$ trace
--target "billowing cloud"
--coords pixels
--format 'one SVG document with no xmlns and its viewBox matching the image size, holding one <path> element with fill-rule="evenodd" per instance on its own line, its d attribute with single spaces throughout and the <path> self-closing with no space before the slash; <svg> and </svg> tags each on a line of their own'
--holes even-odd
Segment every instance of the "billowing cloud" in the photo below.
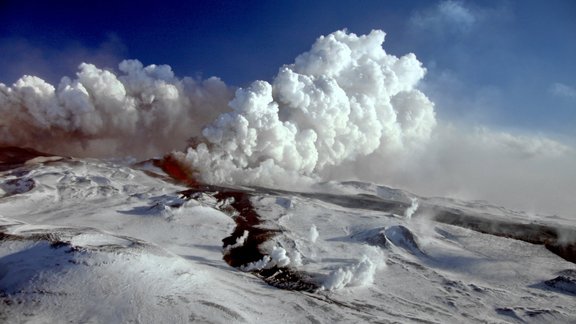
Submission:
<svg viewBox="0 0 576 324">
<path fill-rule="evenodd" d="M 426 71 L 413 54 L 397 57 L 386 53 L 382 47 L 385 35 L 382 31 L 374 31 L 367 35 L 360 36 L 340 30 L 317 40 L 309 51 L 298 56 L 293 64 L 283 66 L 272 83 L 257 81 L 246 89 L 239 89 L 230 104 L 233 111 L 220 116 L 203 130 L 201 144 L 187 151 L 185 159 L 200 178 L 208 182 L 277 185 L 303 177 L 316 177 L 326 169 L 346 161 L 355 161 L 375 152 L 390 154 L 409 150 L 427 141 L 436 123 L 433 105 L 416 87 Z"/>
<path fill-rule="evenodd" d="M 571 213 L 576 189 L 576 154 L 573 147 L 541 135 L 501 132 L 485 127 L 469 128 L 463 121 L 454 126 L 445 120 L 437 120 L 434 104 L 418 89 L 426 71 L 413 53 L 399 57 L 387 54 L 382 46 L 386 35 L 381 30 L 360 36 L 343 30 L 316 39 L 310 50 L 296 57 L 293 63 L 281 67 L 272 82 L 256 81 L 247 87 L 234 90 L 215 77 L 205 80 L 176 77 L 168 65 L 143 65 L 137 60 L 122 61 L 117 72 L 82 63 L 75 78 L 64 77 L 56 87 L 35 76 L 24 76 L 10 86 L 0 84 L 0 145 L 26 146 L 49 152 L 82 156 L 128 156 L 147 157 L 190 148 L 172 154 L 198 178 L 207 183 L 290 187 L 297 184 L 299 190 L 316 181 L 357 179 L 409 189 L 419 194 L 487 200 L 516 208 L 565 214 Z"/>
<path fill-rule="evenodd" d="M 225 110 L 233 92 L 219 79 L 196 80 L 189 78 L 177 79 L 168 65 L 152 65 L 145 67 L 137 60 L 126 60 L 119 64 L 119 74 L 84 63 L 80 65 L 76 80 L 65 76 L 56 87 L 35 76 L 24 75 L 10 87 L 0 83 L 0 112 L 3 116 L 0 122 L 0 145 L 9 145 L 29 147 L 54 153 L 81 156 L 134 156 L 143 157 L 165 153 L 173 149 L 184 149 L 189 138 L 199 134 L 203 126 Z"/>
</svg>

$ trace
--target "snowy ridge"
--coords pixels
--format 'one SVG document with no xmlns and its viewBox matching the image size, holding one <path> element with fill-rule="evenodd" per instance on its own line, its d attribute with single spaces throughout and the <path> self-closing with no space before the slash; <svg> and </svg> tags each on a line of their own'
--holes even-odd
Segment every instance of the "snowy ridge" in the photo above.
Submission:
<svg viewBox="0 0 576 324">
<path fill-rule="evenodd" d="M 73 321 L 121 322 L 140 318 L 177 321 L 181 312 L 198 296 L 193 293 L 197 284 L 219 284 L 204 271 L 194 267 L 179 257 L 162 249 L 136 239 L 114 235 L 87 228 L 68 228 L 24 225 L 2 225 L 2 263 L 0 267 L 0 287 L 4 303 L 2 315 L 4 320 L 17 321 L 50 321 L 54 322 Z M 193 315 L 208 318 L 213 310 L 206 307 L 196 307 Z M 111 305 L 116 305 L 116 309 L 106 309 Z M 239 319 L 233 315 L 230 319 Z"/>
</svg>

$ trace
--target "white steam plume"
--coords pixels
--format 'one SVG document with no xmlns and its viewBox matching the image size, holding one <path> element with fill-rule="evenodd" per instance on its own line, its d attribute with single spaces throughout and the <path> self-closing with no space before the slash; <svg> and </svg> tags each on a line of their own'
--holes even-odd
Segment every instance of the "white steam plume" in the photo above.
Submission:
<svg viewBox="0 0 576 324">
<path fill-rule="evenodd" d="M 312 243 L 315 243 L 319 236 L 319 233 L 315 224 L 314 224 L 310 227 L 308 240 Z"/>
<path fill-rule="evenodd" d="M 576 177 L 576 151 L 573 144 L 567 145 L 541 136 L 509 134 L 482 128 L 470 130 L 466 125 L 452 126 L 445 120 L 437 125 L 433 104 L 416 88 L 426 71 L 413 54 L 397 57 L 386 53 L 382 47 L 385 34 L 380 30 L 361 37 L 342 30 L 318 39 L 309 51 L 297 57 L 293 64 L 283 66 L 272 82 L 257 81 L 247 88 L 234 92 L 217 78 L 202 80 L 175 77 L 169 66 L 144 65 L 134 60 L 121 62 L 118 74 L 89 64 L 81 64 L 75 79 L 63 78 L 56 87 L 34 76 L 24 76 L 10 87 L 0 83 L 0 145 L 23 146 L 58 154 L 93 157 L 130 155 L 141 158 L 167 153 L 186 146 L 193 137 L 191 150 L 173 155 L 193 170 L 197 177 L 206 182 L 275 186 L 301 185 L 308 180 L 358 180 L 382 183 L 411 190 L 423 195 L 448 195 L 468 199 L 483 199 L 521 209 L 573 215 Z"/>
<path fill-rule="evenodd" d="M 406 209 L 404 213 L 404 217 L 407 219 L 411 219 L 413 215 L 417 210 L 419 206 L 419 202 L 417 198 L 411 198 L 411 205 Z"/>
<path fill-rule="evenodd" d="M 258 80 L 246 89 L 239 89 L 230 104 L 233 111 L 221 115 L 202 132 L 202 143 L 189 150 L 184 158 L 202 180 L 212 183 L 232 183 L 270 185 L 286 185 L 290 181 L 304 177 L 315 177 L 327 168 L 349 161 L 357 160 L 377 151 L 387 154 L 409 150 L 427 141 L 436 123 L 433 105 L 424 94 L 415 88 L 426 72 L 412 53 L 399 58 L 385 52 L 382 47 L 385 35 L 383 31 L 373 31 L 368 35 L 360 36 L 344 31 L 337 31 L 316 41 L 309 52 L 299 55 L 293 64 L 282 67 L 272 83 Z"/>
<path fill-rule="evenodd" d="M 234 98 L 228 87 L 218 79 L 214 78 L 199 82 L 189 78 L 177 79 L 169 66 L 144 66 L 134 59 L 120 62 L 118 74 L 84 63 L 80 65 L 76 80 L 64 77 L 56 87 L 34 76 L 24 76 L 10 87 L 0 83 L 0 145 L 26 146 L 54 153 L 82 156 L 107 156 L 130 155 L 141 157 L 161 154 L 184 147 L 191 137 L 195 143 L 184 158 L 201 180 L 211 183 L 231 183 L 269 185 L 285 185 L 289 182 L 320 177 L 323 171 L 346 161 L 356 161 L 375 152 L 385 155 L 408 151 L 427 141 L 436 123 L 433 104 L 415 87 L 426 71 L 412 53 L 399 58 L 389 55 L 382 48 L 385 32 L 373 31 L 368 35 L 359 36 L 345 31 L 337 31 L 316 41 L 310 50 L 297 57 L 294 63 L 282 67 L 272 83 L 256 81 L 246 89 L 237 90 Z"/>
<path fill-rule="evenodd" d="M 0 83 L 0 145 L 29 147 L 54 153 L 82 156 L 124 156 L 131 155 L 141 157 L 162 154 L 174 149 L 185 148 L 188 139 L 199 134 L 202 127 L 227 109 L 227 103 L 232 97 L 232 92 L 223 82 L 216 78 L 199 81 L 189 78 L 177 79 L 168 65 L 152 65 L 144 67 L 138 60 L 126 60 L 119 64 L 120 74 L 98 68 L 91 64 L 81 63 L 76 79 L 64 77 L 56 87 L 35 76 L 24 76 L 9 87 Z"/>
</svg>

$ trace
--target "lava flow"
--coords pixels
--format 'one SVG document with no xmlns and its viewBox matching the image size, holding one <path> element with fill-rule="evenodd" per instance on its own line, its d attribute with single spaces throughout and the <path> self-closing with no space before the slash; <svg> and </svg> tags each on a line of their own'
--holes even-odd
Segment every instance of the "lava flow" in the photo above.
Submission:
<svg viewBox="0 0 576 324">
<path fill-rule="evenodd" d="M 159 167 L 176 181 L 187 185 L 190 189 L 179 192 L 185 199 L 194 199 L 203 194 L 209 194 L 217 200 L 220 210 L 234 217 L 236 226 L 232 234 L 222 240 L 224 253 L 223 259 L 231 266 L 235 268 L 240 268 L 250 263 L 262 260 L 267 255 L 260 250 L 260 245 L 271 239 L 281 231 L 277 229 L 264 228 L 261 219 L 250 200 L 251 192 L 241 190 L 202 184 L 193 177 L 192 172 L 172 156 L 168 155 L 161 160 L 156 160 L 155 165 Z M 275 266 L 251 271 L 270 285 L 278 288 L 311 292 L 321 288 L 309 276 L 287 267 Z M 245 233 L 249 233 L 241 245 L 235 244 Z"/>
</svg>

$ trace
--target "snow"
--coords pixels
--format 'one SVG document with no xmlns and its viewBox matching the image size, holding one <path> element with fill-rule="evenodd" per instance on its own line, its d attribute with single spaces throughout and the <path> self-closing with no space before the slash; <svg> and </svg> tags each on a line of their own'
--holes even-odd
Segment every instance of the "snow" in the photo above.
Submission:
<svg viewBox="0 0 576 324">
<path fill-rule="evenodd" d="M 574 263 L 564 260 L 542 245 L 494 235 L 439 221 L 435 212 L 449 212 L 478 220 L 501 220 L 524 225 L 562 227 L 563 239 L 568 243 L 576 225 L 573 220 L 534 216 L 528 220 L 525 214 L 482 203 L 422 197 L 384 186 L 358 182 L 318 184 L 313 192 L 296 192 L 254 188 L 245 190 L 261 221 L 255 228 L 239 232 L 237 238 L 224 249 L 222 240 L 233 234 L 242 211 L 232 211 L 233 200 L 220 201 L 211 189 L 188 197 L 181 193 L 186 187 L 172 183 L 161 170 L 145 163 L 133 165 L 127 162 L 83 159 L 52 159 L 0 172 L 0 187 L 5 193 L 0 199 L 0 322 L 21 323 L 56 322 L 97 322 L 186 323 L 191 321 L 216 323 L 247 322 L 329 323 L 336 322 L 473 322 L 544 322 L 567 323 L 576 321 L 574 305 Z M 259 247 L 261 259 L 235 269 L 222 257 L 236 248 L 249 246 L 254 235 L 265 230 L 271 235 Z M 306 280 L 317 287 L 314 291 L 282 289 L 272 284 L 275 280 Z M 269 277 L 258 271 L 273 271 Z"/>
</svg>

